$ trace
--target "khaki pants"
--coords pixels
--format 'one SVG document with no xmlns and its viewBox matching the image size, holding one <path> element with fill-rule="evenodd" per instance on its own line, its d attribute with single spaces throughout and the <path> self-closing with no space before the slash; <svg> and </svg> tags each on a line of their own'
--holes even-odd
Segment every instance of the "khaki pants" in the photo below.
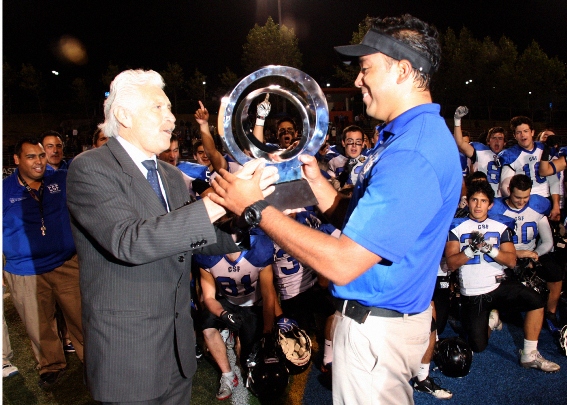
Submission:
<svg viewBox="0 0 567 405">
<path fill-rule="evenodd" d="M 392 318 L 368 316 L 364 323 L 360 324 L 336 311 L 333 344 L 333 385 L 332 392 L 334 405 L 348 404 L 367 405 L 413 404 L 413 390 L 408 381 L 417 374 L 421 361 L 429 342 L 432 315 L 431 308 L 417 315 Z"/>
<path fill-rule="evenodd" d="M 4 315 L 3 313 L 3 344 L 2 348 L 3 352 L 3 365 L 10 364 L 10 362 L 13 356 L 13 352 L 11 346 L 7 326 Z"/>
<path fill-rule="evenodd" d="M 66 361 L 61 341 L 58 334 L 55 316 L 55 306 L 57 302 L 63 313 L 69 332 L 69 337 L 75 348 L 79 359 L 83 362 L 83 337 L 81 315 L 81 298 L 79 286 L 79 272 L 77 256 L 75 255 L 61 266 L 52 271 L 35 276 L 20 276 L 5 272 L 5 277 L 11 292 L 11 296 L 15 307 L 25 327 L 37 361 L 40 374 L 61 370 L 66 367 Z"/>
</svg>

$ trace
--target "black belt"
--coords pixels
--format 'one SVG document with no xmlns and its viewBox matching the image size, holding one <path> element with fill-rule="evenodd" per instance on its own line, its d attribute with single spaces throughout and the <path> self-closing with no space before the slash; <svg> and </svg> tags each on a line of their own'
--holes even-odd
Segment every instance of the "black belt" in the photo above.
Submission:
<svg viewBox="0 0 567 405">
<path fill-rule="evenodd" d="M 404 314 L 397 311 L 383 308 L 362 305 L 357 300 L 346 300 L 334 297 L 333 298 L 333 302 L 336 310 L 361 324 L 364 323 L 368 316 L 373 316 L 391 318 L 405 317 Z M 416 315 L 414 314 L 406 314 L 409 316 Z"/>
</svg>

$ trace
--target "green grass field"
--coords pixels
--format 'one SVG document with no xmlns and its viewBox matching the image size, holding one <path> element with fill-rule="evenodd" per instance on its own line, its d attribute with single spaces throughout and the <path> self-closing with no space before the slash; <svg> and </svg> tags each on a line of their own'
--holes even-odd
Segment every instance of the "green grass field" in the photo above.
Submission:
<svg viewBox="0 0 567 405">
<path fill-rule="evenodd" d="M 35 368 L 36 364 L 28 337 L 10 298 L 5 295 L 3 300 L 5 316 L 10 336 L 11 344 L 14 354 L 12 362 L 19 370 L 19 375 L 3 380 L 2 389 L 3 404 L 8 405 L 84 405 L 99 404 L 91 398 L 83 379 L 83 367 L 76 354 L 67 354 L 68 369 L 60 382 L 48 392 L 42 390 L 37 386 L 38 374 Z M 261 402 L 245 389 L 242 380 L 232 400 L 220 402 L 215 397 L 220 375 L 217 368 L 208 356 L 204 356 L 199 362 L 197 372 L 193 380 L 192 404 L 203 405 L 224 403 L 257 405 Z M 293 378 L 288 387 L 288 391 L 280 400 L 268 402 L 262 401 L 261 404 L 288 405 L 302 404 L 302 394 L 307 372 Z"/>
</svg>

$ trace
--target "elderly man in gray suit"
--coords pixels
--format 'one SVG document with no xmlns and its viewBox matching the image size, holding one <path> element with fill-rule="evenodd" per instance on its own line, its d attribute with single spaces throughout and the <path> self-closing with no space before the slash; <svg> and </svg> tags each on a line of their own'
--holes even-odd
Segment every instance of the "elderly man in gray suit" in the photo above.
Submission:
<svg viewBox="0 0 567 405">
<path fill-rule="evenodd" d="M 100 128 L 111 138 L 105 145 L 82 154 L 75 159 L 68 173 L 68 204 L 81 269 L 80 282 L 82 295 L 86 377 L 93 398 L 104 403 L 139 404 L 188 404 L 190 400 L 192 377 L 196 369 L 194 336 L 190 308 L 190 266 L 192 253 L 218 254 L 239 251 L 235 237 L 211 225 L 226 212 L 207 197 L 188 205 L 189 195 L 180 171 L 155 156 L 168 148 L 175 121 L 169 100 L 163 90 L 163 78 L 154 71 L 130 70 L 120 73 L 112 82 L 109 96 L 104 105 L 105 121 Z M 265 170 L 264 183 L 267 187 L 277 176 L 274 170 Z M 244 177 L 253 172 L 258 163 L 254 163 L 239 174 Z"/>
</svg>

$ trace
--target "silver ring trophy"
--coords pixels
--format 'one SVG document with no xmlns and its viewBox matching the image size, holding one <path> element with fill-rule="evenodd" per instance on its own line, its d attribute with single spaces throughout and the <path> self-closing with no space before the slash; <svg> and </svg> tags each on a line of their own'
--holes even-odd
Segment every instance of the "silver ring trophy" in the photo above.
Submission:
<svg viewBox="0 0 567 405">
<path fill-rule="evenodd" d="M 242 165 L 254 158 L 265 158 L 268 165 L 277 166 L 280 177 L 276 185 L 276 191 L 266 199 L 279 210 L 306 207 L 318 203 L 308 183 L 302 179 L 299 155 L 304 154 L 315 155 L 323 143 L 328 129 L 329 112 L 326 99 L 321 89 L 314 79 L 305 73 L 293 67 L 270 65 L 253 72 L 240 81 L 230 94 L 222 99 L 218 117 L 218 130 L 224 145 L 230 155 Z M 288 149 L 275 149 L 260 142 L 250 131 L 245 129 L 249 125 L 249 106 L 263 94 L 275 94 L 288 100 L 297 110 L 301 117 L 302 137 Z M 241 97 L 249 86 L 261 79 L 272 76 L 279 76 L 291 81 L 299 90 L 300 94 L 277 85 L 271 85 L 251 91 L 246 97 Z M 242 149 L 249 149 L 251 157 L 245 153 Z M 241 146 L 237 144 L 237 138 Z"/>
</svg>

